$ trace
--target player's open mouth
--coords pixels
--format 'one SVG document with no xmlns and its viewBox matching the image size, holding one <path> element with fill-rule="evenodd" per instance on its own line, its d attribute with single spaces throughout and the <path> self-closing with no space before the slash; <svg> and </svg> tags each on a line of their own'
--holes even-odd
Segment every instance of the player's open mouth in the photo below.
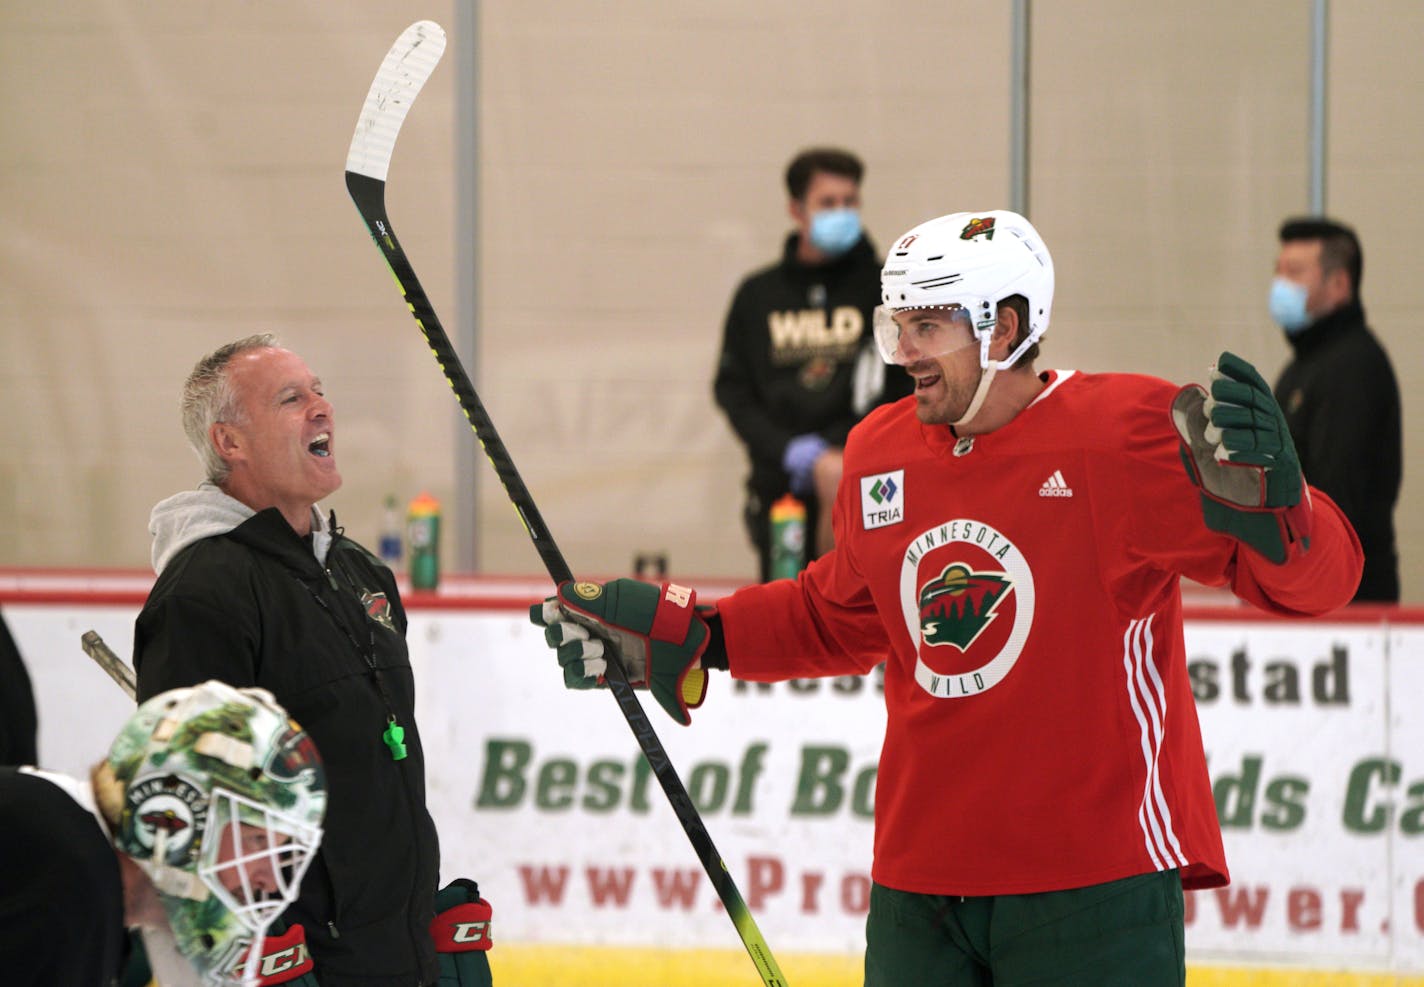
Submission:
<svg viewBox="0 0 1424 987">
<path fill-rule="evenodd" d="M 917 391 L 924 390 L 934 386 L 941 380 L 941 374 L 931 374 L 931 375 L 920 377 L 915 377 L 915 385 Z"/>
<path fill-rule="evenodd" d="M 321 433 L 308 446 L 309 452 L 316 456 L 325 458 L 331 455 L 329 446 L 330 438 L 330 433 Z"/>
</svg>

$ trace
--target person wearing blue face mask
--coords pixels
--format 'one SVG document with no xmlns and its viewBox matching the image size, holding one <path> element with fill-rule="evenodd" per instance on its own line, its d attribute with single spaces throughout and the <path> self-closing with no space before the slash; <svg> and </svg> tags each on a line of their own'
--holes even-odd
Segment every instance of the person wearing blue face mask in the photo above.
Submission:
<svg viewBox="0 0 1424 987">
<path fill-rule="evenodd" d="M 1366 323 L 1361 301 L 1362 251 L 1356 232 L 1344 225 L 1318 216 L 1289 219 L 1279 228 L 1280 248 L 1269 296 L 1269 313 L 1286 335 L 1294 355 L 1277 380 L 1273 393 L 1283 410 L 1305 475 L 1339 505 L 1359 536 L 1364 553 L 1364 570 L 1355 602 L 1398 602 L 1399 594 L 1398 563 L 1393 518 L 1402 472 L 1401 406 L 1398 386 L 1388 355 Z"/>
<path fill-rule="evenodd" d="M 860 223 L 860 189 L 865 167 L 853 153 L 835 148 L 812 148 L 796 154 L 785 171 L 789 214 L 796 227 L 786 238 L 780 260 L 745 277 L 735 293 L 726 317 L 713 395 L 746 450 L 750 464 L 742 519 L 758 555 L 761 580 L 771 578 L 770 508 L 783 494 L 792 493 L 807 505 L 807 561 L 824 553 L 832 543 L 829 506 L 840 478 L 840 450 L 851 427 L 876 405 L 908 395 L 913 387 L 908 375 L 886 367 L 876 356 L 872 338 L 872 313 L 879 300 L 880 257 Z"/>
</svg>

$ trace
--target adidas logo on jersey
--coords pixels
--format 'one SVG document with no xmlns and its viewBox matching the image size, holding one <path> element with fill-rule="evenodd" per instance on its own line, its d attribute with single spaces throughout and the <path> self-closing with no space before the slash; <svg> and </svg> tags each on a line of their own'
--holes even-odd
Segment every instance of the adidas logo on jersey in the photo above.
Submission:
<svg viewBox="0 0 1424 987">
<path fill-rule="evenodd" d="M 1073 497 L 1073 490 L 1068 487 L 1060 471 L 1055 470 L 1039 489 L 1039 497 Z"/>
</svg>

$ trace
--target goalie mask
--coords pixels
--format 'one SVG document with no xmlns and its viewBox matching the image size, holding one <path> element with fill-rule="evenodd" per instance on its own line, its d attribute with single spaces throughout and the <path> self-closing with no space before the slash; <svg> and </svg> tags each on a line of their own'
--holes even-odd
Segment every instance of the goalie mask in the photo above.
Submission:
<svg viewBox="0 0 1424 987">
<path fill-rule="evenodd" d="M 1048 326 L 1054 288 L 1053 264 L 1047 249 L 1034 227 L 1021 215 L 1007 210 L 950 214 L 918 225 L 898 239 L 881 270 L 882 302 L 874 315 L 874 333 L 880 354 L 887 363 L 903 365 L 944 355 L 978 342 L 981 367 L 987 371 L 1008 369 L 1043 335 Z M 1021 295 L 1028 301 L 1029 330 L 1003 360 L 991 361 L 989 354 L 1000 302 L 1013 295 Z M 945 310 L 945 316 L 908 331 L 894 320 L 895 313 L 921 309 Z"/>
<path fill-rule="evenodd" d="M 212 680 L 197 687 L 167 691 L 143 703 L 120 732 L 102 768 L 123 788 L 123 803 L 114 843 L 148 875 L 164 908 L 175 944 L 208 985 L 254 984 L 263 935 L 271 922 L 297 897 L 300 882 L 320 842 L 326 796 L 324 772 L 314 744 L 264 689 L 236 689 Z"/>
</svg>

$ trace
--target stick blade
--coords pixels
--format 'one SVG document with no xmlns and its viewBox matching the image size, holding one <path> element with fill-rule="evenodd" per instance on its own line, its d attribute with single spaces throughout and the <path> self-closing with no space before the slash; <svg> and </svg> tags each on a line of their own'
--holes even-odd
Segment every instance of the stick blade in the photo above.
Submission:
<svg viewBox="0 0 1424 987">
<path fill-rule="evenodd" d="M 346 170 L 369 177 L 381 182 L 385 181 L 399 130 L 416 97 L 433 72 L 445 49 L 446 37 L 442 28 L 433 21 L 424 20 L 413 23 L 403 31 L 386 55 L 371 86 L 359 117 L 347 158 Z"/>
</svg>

